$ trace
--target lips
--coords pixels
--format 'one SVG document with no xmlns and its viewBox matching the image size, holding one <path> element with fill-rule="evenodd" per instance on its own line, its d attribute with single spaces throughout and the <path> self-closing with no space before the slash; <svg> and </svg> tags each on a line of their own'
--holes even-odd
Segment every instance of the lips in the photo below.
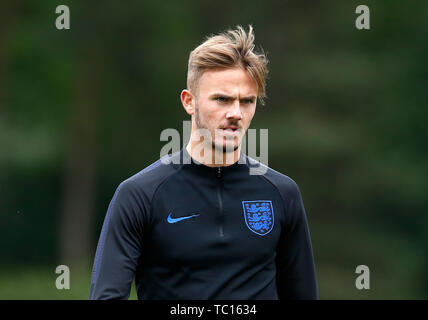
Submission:
<svg viewBox="0 0 428 320">
<path fill-rule="evenodd" d="M 224 130 L 237 130 L 241 127 L 234 125 L 228 125 L 230 126 L 225 126 L 221 128 Z"/>
<path fill-rule="evenodd" d="M 225 126 L 227 127 L 223 127 L 222 129 L 225 134 L 237 134 L 239 131 L 241 129 L 237 126 Z"/>
</svg>

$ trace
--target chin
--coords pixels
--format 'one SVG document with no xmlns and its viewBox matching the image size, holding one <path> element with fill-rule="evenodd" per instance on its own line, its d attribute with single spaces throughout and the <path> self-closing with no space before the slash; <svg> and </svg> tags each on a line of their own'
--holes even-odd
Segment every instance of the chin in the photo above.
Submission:
<svg viewBox="0 0 428 320">
<path fill-rule="evenodd" d="M 230 145 L 222 143 L 216 143 L 212 146 L 218 151 L 222 151 L 224 153 L 229 153 L 234 152 L 239 148 L 239 144 L 237 145 Z"/>
</svg>

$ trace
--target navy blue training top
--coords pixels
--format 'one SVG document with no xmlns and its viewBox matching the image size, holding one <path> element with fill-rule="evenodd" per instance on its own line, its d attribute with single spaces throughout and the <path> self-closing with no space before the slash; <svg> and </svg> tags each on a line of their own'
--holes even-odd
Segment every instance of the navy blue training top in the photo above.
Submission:
<svg viewBox="0 0 428 320">
<path fill-rule="evenodd" d="M 120 184 L 111 201 L 105 218 L 97 248 L 91 279 L 90 299 L 128 299 L 132 282 L 135 278 L 138 299 L 235 299 L 239 300 L 258 299 L 318 299 L 318 293 L 312 247 L 306 214 L 298 186 L 292 179 L 258 162 L 242 153 L 238 162 L 226 167 L 210 167 L 197 163 L 184 148 L 180 152 L 164 157 Z M 254 174 L 257 164 L 262 174 Z"/>
</svg>

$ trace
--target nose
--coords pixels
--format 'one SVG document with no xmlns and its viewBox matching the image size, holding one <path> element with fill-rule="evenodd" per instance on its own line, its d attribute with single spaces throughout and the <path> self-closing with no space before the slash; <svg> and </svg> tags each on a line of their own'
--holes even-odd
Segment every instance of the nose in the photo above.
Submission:
<svg viewBox="0 0 428 320">
<path fill-rule="evenodd" d="M 226 115 L 226 118 L 229 119 L 241 120 L 242 119 L 242 115 L 240 107 L 240 103 L 238 99 L 237 101 L 234 101 L 234 102 L 231 106 Z"/>
</svg>

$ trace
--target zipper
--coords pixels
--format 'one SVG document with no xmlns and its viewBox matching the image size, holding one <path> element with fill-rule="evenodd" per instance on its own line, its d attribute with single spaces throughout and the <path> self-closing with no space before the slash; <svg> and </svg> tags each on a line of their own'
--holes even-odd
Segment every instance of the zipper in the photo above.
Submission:
<svg viewBox="0 0 428 320">
<path fill-rule="evenodd" d="M 223 203 L 221 193 L 221 186 L 222 172 L 221 167 L 218 167 L 216 172 L 217 182 L 218 180 L 217 187 L 217 196 L 219 204 L 220 218 L 219 233 L 221 238 L 223 238 L 224 237 L 223 222 L 224 215 L 223 210 Z"/>
</svg>

